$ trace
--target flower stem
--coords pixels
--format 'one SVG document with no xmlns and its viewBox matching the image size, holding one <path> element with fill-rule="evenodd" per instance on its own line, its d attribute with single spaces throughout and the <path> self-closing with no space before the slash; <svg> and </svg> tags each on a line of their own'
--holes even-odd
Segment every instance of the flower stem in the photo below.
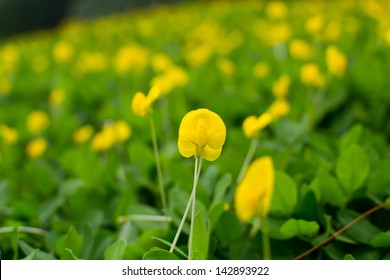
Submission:
<svg viewBox="0 0 390 280">
<path fill-rule="evenodd" d="M 258 144 L 258 140 L 257 138 L 253 138 L 251 142 L 250 146 L 247 153 L 243 164 L 236 182 L 236 184 L 239 184 L 241 181 L 244 175 L 246 170 L 250 163 L 253 157 L 256 150 Z"/>
<path fill-rule="evenodd" d="M 154 122 L 152 114 L 151 116 L 150 114 L 149 118 L 151 133 L 153 145 L 154 154 L 156 163 L 157 173 L 158 179 L 158 183 L 161 199 L 162 207 L 164 211 L 167 209 L 167 205 L 165 193 L 163 183 L 163 179 L 160 161 L 156 135 Z"/>
<path fill-rule="evenodd" d="M 263 256 L 265 260 L 271 260 L 271 249 L 269 235 L 268 224 L 266 219 L 265 219 L 263 220 L 262 221 L 262 236 L 263 252 Z"/>
<path fill-rule="evenodd" d="M 191 220 L 190 231 L 189 242 L 188 259 L 191 260 L 192 256 L 193 235 L 194 223 L 195 217 L 196 191 L 197 183 L 199 178 L 202 160 L 202 158 L 195 157 L 195 166 L 194 177 L 193 194 L 194 192 L 192 199 L 192 209 Z"/>
<path fill-rule="evenodd" d="M 10 233 L 15 231 L 16 228 L 18 232 L 29 233 L 41 235 L 45 235 L 49 232 L 48 231 L 38 228 L 25 226 L 15 227 L 9 226 L 5 226 L 7 227 L 0 227 L 0 234 L 5 233 Z"/>
</svg>

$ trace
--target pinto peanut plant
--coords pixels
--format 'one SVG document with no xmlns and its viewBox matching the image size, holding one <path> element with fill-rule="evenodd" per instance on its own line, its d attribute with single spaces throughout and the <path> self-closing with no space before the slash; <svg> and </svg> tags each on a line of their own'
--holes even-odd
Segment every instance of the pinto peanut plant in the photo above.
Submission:
<svg viewBox="0 0 390 280">
<path fill-rule="evenodd" d="M 3 259 L 281 259 L 390 259 L 390 123 L 390 5 L 388 1 L 197 1 L 169 6 L 159 5 L 146 9 L 85 21 L 70 19 L 56 29 L 18 36 L 0 42 L 0 251 Z"/>
</svg>

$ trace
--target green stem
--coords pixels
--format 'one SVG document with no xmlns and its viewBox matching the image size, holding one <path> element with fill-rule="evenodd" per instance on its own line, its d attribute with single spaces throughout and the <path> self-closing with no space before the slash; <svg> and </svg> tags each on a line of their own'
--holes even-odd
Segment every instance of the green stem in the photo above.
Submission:
<svg viewBox="0 0 390 280">
<path fill-rule="evenodd" d="M 188 259 L 191 260 L 192 256 L 193 235 L 194 223 L 195 218 L 196 192 L 197 183 L 199 178 L 202 160 L 201 158 L 195 157 L 195 162 L 194 181 L 193 189 L 192 204 L 191 224 L 190 227 L 189 246 L 188 255 Z"/>
<path fill-rule="evenodd" d="M 17 229 L 18 232 L 27 233 L 29 233 L 41 235 L 45 235 L 49 232 L 48 231 L 38 228 L 30 227 L 26 226 L 16 227 L 9 226 L 5 227 L 0 227 L 0 234 L 5 233 L 9 233 L 13 232 Z"/>
<path fill-rule="evenodd" d="M 236 182 L 236 184 L 239 184 L 241 181 L 253 157 L 256 150 L 258 144 L 258 140 L 257 138 L 253 138 L 251 142 L 250 146 L 247 153 L 243 164 Z"/>
<path fill-rule="evenodd" d="M 157 143 L 157 139 L 156 135 L 154 122 L 152 114 L 151 116 L 150 114 L 149 118 L 151 133 L 153 145 L 154 154 L 155 158 L 157 171 L 158 179 L 158 184 L 161 198 L 162 206 L 162 207 L 164 211 L 167 209 L 167 205 L 165 193 L 163 183 L 163 179 L 160 161 L 159 157 L 159 153 Z"/>
<path fill-rule="evenodd" d="M 263 255 L 265 260 L 271 260 L 271 249 L 269 235 L 268 224 L 266 219 L 263 219 L 262 222 L 262 235 L 263 251 Z"/>
</svg>

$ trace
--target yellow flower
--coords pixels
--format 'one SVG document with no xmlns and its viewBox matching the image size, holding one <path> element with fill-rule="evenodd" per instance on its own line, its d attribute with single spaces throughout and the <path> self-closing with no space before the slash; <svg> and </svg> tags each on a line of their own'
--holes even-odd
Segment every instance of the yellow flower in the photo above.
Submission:
<svg viewBox="0 0 390 280">
<path fill-rule="evenodd" d="M 263 218 L 267 217 L 269 212 L 274 186 L 274 168 L 272 158 L 268 156 L 264 156 L 254 161 L 248 168 L 242 180 L 236 190 L 234 199 L 235 201 L 235 207 L 238 218 L 242 221 L 246 222 L 256 216 Z"/>
<path fill-rule="evenodd" d="M 270 72 L 270 67 L 264 62 L 259 62 L 255 64 L 252 70 L 255 77 L 260 78 L 264 78 L 268 76 Z"/>
<path fill-rule="evenodd" d="M 48 145 L 47 140 L 44 138 L 40 137 L 30 141 L 27 146 L 26 148 L 26 152 L 29 157 L 33 159 L 37 158 L 43 155 L 43 154 L 46 150 Z"/>
<path fill-rule="evenodd" d="M 64 63 L 70 60 L 73 55 L 73 47 L 70 43 L 63 41 L 59 41 L 53 46 L 53 50 L 52 52 L 54 60 L 59 63 Z"/>
<path fill-rule="evenodd" d="M 328 67 L 330 73 L 331 73 L 339 77 L 343 76 L 345 72 L 347 65 L 347 60 L 346 56 L 337 49 L 337 47 L 333 46 L 329 46 L 326 50 L 326 63 Z"/>
<path fill-rule="evenodd" d="M 226 128 L 222 119 L 215 113 L 207 109 L 199 109 L 188 112 L 182 119 L 179 130 L 178 147 L 180 154 L 185 157 L 192 157 L 190 156 L 200 157 L 210 161 L 216 160 L 220 154 L 226 138 Z"/>
<path fill-rule="evenodd" d="M 288 12 L 288 10 L 285 4 L 281 1 L 272 1 L 267 4 L 266 9 L 267 16 L 272 19 L 281 19 L 285 18 Z"/>
<path fill-rule="evenodd" d="M 299 39 L 292 40 L 289 46 L 289 50 L 292 57 L 293 58 L 299 60 L 307 60 L 312 58 L 313 56 L 313 50 L 311 46 L 303 40 Z"/>
<path fill-rule="evenodd" d="M 80 128 L 76 130 L 73 134 L 73 139 L 76 144 L 83 144 L 87 142 L 91 137 L 94 131 L 93 127 L 90 125 L 85 125 Z"/>
<path fill-rule="evenodd" d="M 148 54 L 147 50 L 141 47 L 134 45 L 128 45 L 119 49 L 116 56 L 114 63 L 114 68 L 118 74 L 124 74 L 130 71 L 142 71 L 146 68 L 148 61 Z"/>
<path fill-rule="evenodd" d="M 305 28 L 307 32 L 313 35 L 317 35 L 320 31 L 322 28 L 324 24 L 324 19 L 321 15 L 317 15 L 310 18 L 306 21 Z"/>
<path fill-rule="evenodd" d="M 323 75 L 321 74 L 317 64 L 313 63 L 309 63 L 304 65 L 303 65 L 301 69 L 300 75 L 302 83 L 306 84 L 306 85 L 318 87 L 323 87 L 325 84 L 325 79 Z"/>
<path fill-rule="evenodd" d="M 63 102 L 65 98 L 65 93 L 63 89 L 58 87 L 52 90 L 49 97 L 49 102 L 51 106 L 56 107 L 60 106 Z"/>
<path fill-rule="evenodd" d="M 36 110 L 38 111 L 32 111 L 27 117 L 27 127 L 29 131 L 29 132 L 34 134 L 39 133 L 45 130 L 49 125 L 50 120 L 48 116 L 44 111 L 40 111 Z"/>
<path fill-rule="evenodd" d="M 220 71 L 225 75 L 229 77 L 233 75 L 235 70 L 235 64 L 229 59 L 225 58 L 221 58 L 217 60 L 216 64 Z"/>
<path fill-rule="evenodd" d="M 160 89 L 158 85 L 154 85 L 150 90 L 147 96 L 145 96 L 145 94 L 141 92 L 137 92 L 133 98 L 131 106 L 132 106 L 132 110 L 136 115 L 141 116 L 145 116 L 151 112 L 152 110 L 151 105 L 152 107 L 153 102 L 159 98 L 161 94 L 161 93 Z"/>
<path fill-rule="evenodd" d="M 112 124 L 104 126 L 102 131 L 96 133 L 92 139 L 91 146 L 93 150 L 100 152 L 108 150 L 112 147 L 115 141 L 115 135 Z"/>
<path fill-rule="evenodd" d="M 188 81 L 188 75 L 184 69 L 180 67 L 174 65 L 165 70 L 165 73 L 159 75 L 154 78 L 151 83 L 154 86 L 158 86 L 160 90 L 161 95 L 165 95 L 172 91 L 175 87 L 182 86 L 186 85 Z"/>
<path fill-rule="evenodd" d="M 173 63 L 172 62 L 170 58 L 167 55 L 160 53 L 153 55 L 151 59 L 151 65 L 154 71 L 157 72 L 162 72 L 166 70 L 170 67 L 171 67 Z"/>
<path fill-rule="evenodd" d="M 116 142 L 125 142 L 130 137 L 132 132 L 130 127 L 127 122 L 126 122 L 123 120 L 119 120 L 114 124 L 115 134 L 115 138 Z"/>
<path fill-rule="evenodd" d="M 248 117 L 244 120 L 242 128 L 246 137 L 251 138 L 255 136 L 263 129 L 272 122 L 272 115 L 266 112 L 267 113 L 263 113 L 260 117 L 254 116 L 253 115 Z"/>
<path fill-rule="evenodd" d="M 277 98 L 282 98 L 286 97 L 287 94 L 289 89 L 290 83 L 290 77 L 287 75 L 283 75 L 273 84 L 272 89 L 273 95 Z"/>
<path fill-rule="evenodd" d="M 2 137 L 5 143 L 12 145 L 13 144 L 17 142 L 18 138 L 18 132 L 13 128 L 11 128 L 5 125 L 0 125 L 0 134 Z"/>
<path fill-rule="evenodd" d="M 2 76 L 0 72 L 0 95 L 6 95 L 10 93 L 11 89 L 11 83 L 8 78 Z"/>
<path fill-rule="evenodd" d="M 268 112 L 272 117 L 273 120 L 275 120 L 286 115 L 290 110 L 290 105 L 288 101 L 286 99 L 282 98 L 277 98 L 272 104 L 268 110 Z"/>
</svg>

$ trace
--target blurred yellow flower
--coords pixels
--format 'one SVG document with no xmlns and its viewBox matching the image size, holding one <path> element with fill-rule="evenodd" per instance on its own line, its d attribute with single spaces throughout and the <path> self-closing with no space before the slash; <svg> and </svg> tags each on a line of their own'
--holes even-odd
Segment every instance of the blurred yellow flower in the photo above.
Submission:
<svg viewBox="0 0 390 280">
<path fill-rule="evenodd" d="M 205 64 L 209 59 L 213 52 L 213 50 L 211 46 L 205 43 L 205 44 L 195 47 L 188 49 L 185 55 L 187 62 L 192 66 L 199 66 Z"/>
<path fill-rule="evenodd" d="M 65 98 L 65 93 L 63 89 L 59 87 L 55 87 L 51 92 L 49 98 L 49 102 L 51 106 L 55 107 L 60 106 L 63 102 Z"/>
<path fill-rule="evenodd" d="M 297 60 L 308 60 L 312 58 L 313 56 L 313 50 L 311 46 L 306 42 L 303 40 L 299 39 L 295 39 L 290 42 L 289 49 L 290 53 L 292 57 L 293 58 Z"/>
<path fill-rule="evenodd" d="M 328 67 L 330 73 L 334 74 L 334 75 L 339 77 L 343 76 L 347 67 L 347 60 L 346 56 L 337 49 L 337 47 L 333 46 L 329 46 L 326 50 L 326 63 Z"/>
<path fill-rule="evenodd" d="M 287 74 L 283 75 L 276 81 L 274 83 L 272 87 L 272 91 L 274 96 L 277 98 L 285 98 L 288 93 L 289 88 L 290 84 L 290 78 Z"/>
<path fill-rule="evenodd" d="M 26 153 L 28 156 L 29 157 L 33 159 L 37 158 L 43 155 L 44 152 L 46 151 L 48 144 L 46 139 L 42 137 L 39 137 L 29 142 L 26 148 Z"/>
<path fill-rule="evenodd" d="M 311 17 L 306 21 L 305 28 L 307 32 L 314 36 L 318 36 L 318 35 L 324 24 L 324 19 L 321 15 L 317 15 L 312 17 Z"/>
<path fill-rule="evenodd" d="M 29 113 L 26 120 L 27 127 L 29 132 L 33 134 L 39 133 L 45 130 L 49 125 L 50 121 L 49 116 L 43 111 L 37 110 Z"/>
<path fill-rule="evenodd" d="M 85 144 L 91 137 L 94 131 L 94 129 L 92 125 L 85 125 L 77 129 L 73 134 L 73 141 L 77 144 Z"/>
<path fill-rule="evenodd" d="M 114 68 L 118 74 L 124 74 L 130 71 L 141 71 L 145 69 L 148 63 L 148 54 L 147 50 L 141 47 L 134 45 L 126 45 L 118 50 L 114 63 Z"/>
<path fill-rule="evenodd" d="M 0 73 L 0 95 L 6 95 L 10 93 L 11 89 L 11 84 L 8 78 L 7 78 Z"/>
<path fill-rule="evenodd" d="M 68 42 L 64 41 L 58 41 L 53 47 L 52 53 L 54 60 L 58 63 L 65 63 L 69 61 L 72 57 L 74 52 L 73 46 Z"/>
<path fill-rule="evenodd" d="M 16 143 L 18 139 L 18 133 L 16 130 L 16 129 L 9 127 L 6 125 L 0 125 L 0 134 L 2 137 L 5 143 L 11 145 Z"/>
<path fill-rule="evenodd" d="M 186 85 L 188 82 L 188 75 L 186 71 L 182 68 L 174 65 L 165 70 L 165 72 L 153 78 L 152 82 L 150 83 L 154 86 L 158 86 L 161 95 L 165 95 L 169 93 L 175 88 L 177 87 Z"/>
<path fill-rule="evenodd" d="M 160 89 L 158 85 L 154 85 L 150 90 L 147 96 L 145 96 L 145 94 L 141 92 L 137 92 L 134 96 L 132 100 L 132 105 L 131 103 L 133 113 L 139 116 L 145 116 L 151 112 L 152 111 L 152 107 L 151 107 L 155 100 L 156 100 L 160 97 L 161 93 Z"/>
<path fill-rule="evenodd" d="M 127 122 L 123 120 L 119 120 L 114 123 L 115 134 L 115 138 L 116 142 L 124 142 L 130 138 L 132 132 L 130 127 Z"/>
<path fill-rule="evenodd" d="M 235 65 L 232 60 L 225 58 L 219 58 L 216 63 L 216 64 L 219 69 L 224 75 L 229 77 L 233 75 L 235 70 Z"/>
<path fill-rule="evenodd" d="M 314 63 L 310 63 L 306 64 L 301 67 L 300 76 L 302 83 L 303 83 L 310 86 L 319 87 L 323 87 L 325 84 L 325 78 L 320 72 L 318 65 Z"/>
<path fill-rule="evenodd" d="M 10 43 L 5 45 L 0 48 L 0 60 L 1 70 L 3 70 L 6 72 L 10 72 L 14 71 L 18 64 L 19 60 L 19 50 L 17 46 L 13 44 Z"/>
<path fill-rule="evenodd" d="M 48 58 L 44 55 L 37 55 L 33 58 L 32 63 L 32 69 L 36 72 L 42 72 L 48 68 L 49 64 Z"/>
<path fill-rule="evenodd" d="M 252 71 L 255 77 L 260 78 L 265 78 L 269 75 L 270 71 L 270 68 L 268 64 L 264 62 L 257 62 L 253 67 Z"/>
<path fill-rule="evenodd" d="M 226 138 L 226 128 L 224 122 L 219 116 L 219 115 L 207 109 L 199 109 L 188 112 L 182 119 L 179 129 L 178 148 L 181 155 L 185 157 L 189 157 L 193 156 L 203 158 L 210 161 L 214 161 L 219 157 Z"/>
<path fill-rule="evenodd" d="M 108 59 L 105 53 L 94 51 L 96 52 L 87 51 L 82 53 L 81 53 L 78 59 L 78 61 L 74 67 L 73 71 L 76 76 L 79 76 L 89 72 L 98 72 L 102 71 L 106 69 L 108 64 Z"/>
<path fill-rule="evenodd" d="M 268 156 L 266 156 L 255 160 L 248 168 L 242 180 L 236 190 L 234 198 L 236 211 L 238 218 L 242 221 L 246 222 L 250 220 L 254 217 L 266 218 L 269 212 L 274 188 L 274 168 L 272 158 Z"/>
<path fill-rule="evenodd" d="M 338 39 L 339 39 L 341 32 L 341 28 L 339 23 L 335 21 L 330 21 L 326 26 L 324 32 L 324 39 L 330 41 L 335 41 Z"/>
<path fill-rule="evenodd" d="M 267 3 L 266 10 L 267 16 L 271 19 L 281 19 L 285 18 L 288 12 L 288 11 L 287 7 L 285 3 L 281 1 L 271 1 Z"/>
<path fill-rule="evenodd" d="M 246 137 L 250 138 L 254 137 L 263 129 L 272 122 L 272 115 L 266 112 L 259 116 L 260 117 L 254 116 L 249 116 L 245 119 L 243 123 L 242 128 Z"/>
<path fill-rule="evenodd" d="M 109 150 L 113 145 L 115 141 L 115 133 L 112 125 L 110 124 L 103 127 L 102 131 L 97 132 L 92 139 L 91 146 L 91 147 L 94 151 L 101 152 Z"/>
<path fill-rule="evenodd" d="M 161 53 L 160 53 L 153 55 L 151 58 L 151 65 L 154 71 L 157 72 L 163 72 L 172 66 L 173 64 L 172 60 L 165 54 Z"/>
<path fill-rule="evenodd" d="M 280 118 L 288 114 L 290 110 L 290 105 L 288 101 L 284 98 L 279 98 L 275 100 L 270 107 L 267 112 L 271 115 L 273 120 L 279 119 Z"/>
</svg>

